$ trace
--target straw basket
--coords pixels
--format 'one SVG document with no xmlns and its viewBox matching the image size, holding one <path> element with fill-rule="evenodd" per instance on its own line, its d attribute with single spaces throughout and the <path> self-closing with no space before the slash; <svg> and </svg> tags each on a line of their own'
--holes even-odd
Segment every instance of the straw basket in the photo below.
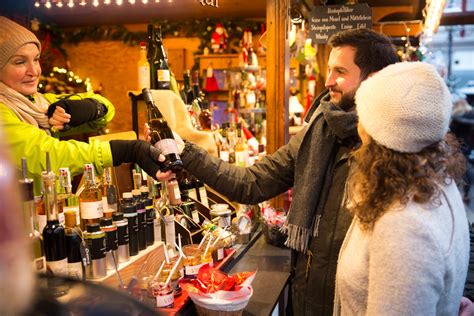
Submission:
<svg viewBox="0 0 474 316">
<path fill-rule="evenodd" d="M 238 316 L 242 315 L 244 309 L 247 305 L 253 293 L 253 289 L 249 287 L 250 291 L 248 295 L 231 300 L 220 299 L 216 299 L 200 297 L 190 292 L 190 296 L 196 308 L 198 315 L 203 316 Z"/>
</svg>

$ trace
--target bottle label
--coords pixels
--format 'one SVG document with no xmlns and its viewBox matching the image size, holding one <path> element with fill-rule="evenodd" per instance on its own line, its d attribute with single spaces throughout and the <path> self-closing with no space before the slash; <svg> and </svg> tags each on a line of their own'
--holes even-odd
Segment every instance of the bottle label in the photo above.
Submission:
<svg viewBox="0 0 474 316">
<path fill-rule="evenodd" d="M 174 139 L 168 138 L 164 139 L 162 139 L 155 143 L 154 146 L 155 147 L 159 149 L 163 155 L 173 154 L 177 154 L 178 156 L 178 148 L 176 143 Z"/>
<path fill-rule="evenodd" d="M 174 294 L 172 290 L 171 293 L 162 295 L 159 293 L 157 297 L 156 295 L 156 303 L 158 308 L 169 308 L 174 306 Z"/>
<path fill-rule="evenodd" d="M 46 272 L 46 263 L 45 256 L 41 256 L 43 257 L 35 258 L 33 261 L 33 263 L 34 271 L 42 273 Z"/>
<path fill-rule="evenodd" d="M 229 151 L 220 151 L 220 156 L 221 160 L 228 162 L 229 162 Z"/>
<path fill-rule="evenodd" d="M 170 82 L 170 71 L 166 69 L 158 69 L 157 72 L 157 80 L 159 81 Z"/>
<path fill-rule="evenodd" d="M 47 274 L 49 274 L 55 276 L 60 276 L 67 277 L 68 275 L 68 267 L 67 258 L 64 258 L 64 259 L 56 261 L 47 261 L 46 264 L 47 270 Z"/>
<path fill-rule="evenodd" d="M 181 198 L 180 190 L 178 185 L 175 185 L 173 188 L 174 196 L 175 200 L 180 200 Z"/>
<path fill-rule="evenodd" d="M 108 208 L 108 201 L 106 196 L 102 196 L 102 205 L 103 211 L 107 212 Z"/>
<path fill-rule="evenodd" d="M 150 75 L 148 63 L 145 60 L 138 68 L 139 88 L 140 90 L 144 88 L 150 88 Z"/>
<path fill-rule="evenodd" d="M 197 210 L 196 210 L 192 212 L 192 218 L 198 225 L 199 223 L 199 214 Z"/>
<path fill-rule="evenodd" d="M 219 248 L 217 251 L 217 260 L 219 261 L 224 259 L 224 248 Z"/>
<path fill-rule="evenodd" d="M 196 201 L 198 200 L 197 193 L 196 194 L 196 189 L 193 188 L 193 189 L 188 190 L 188 196 Z"/>
<path fill-rule="evenodd" d="M 245 151 L 237 151 L 235 152 L 236 160 L 236 165 L 242 167 L 246 167 L 248 164 L 248 151 L 244 150 Z"/>
<path fill-rule="evenodd" d="M 103 217 L 103 206 L 102 201 L 97 201 L 95 202 L 80 202 L 80 208 L 81 218 L 84 219 L 93 219 Z"/>
<path fill-rule="evenodd" d="M 119 245 L 126 245 L 129 243 L 128 224 L 125 225 L 117 226 L 118 244 Z"/>
<path fill-rule="evenodd" d="M 207 192 L 204 186 L 202 187 L 200 187 L 199 190 L 200 195 L 201 199 L 201 203 L 207 207 L 209 207 L 208 199 L 207 196 Z"/>
<path fill-rule="evenodd" d="M 91 239 L 87 238 L 85 240 L 88 250 L 89 248 L 91 258 L 92 260 L 96 260 L 100 259 L 105 258 L 106 254 L 106 248 L 105 239 L 106 238 L 103 237 L 99 238 L 95 238 Z"/>
<path fill-rule="evenodd" d="M 68 276 L 73 279 L 80 280 L 84 279 L 83 278 L 82 262 L 77 262 L 73 263 L 68 263 Z"/>
<path fill-rule="evenodd" d="M 65 226 L 65 217 L 64 212 L 60 212 L 59 214 L 58 212 L 58 219 L 59 223 L 63 226 Z"/>
</svg>

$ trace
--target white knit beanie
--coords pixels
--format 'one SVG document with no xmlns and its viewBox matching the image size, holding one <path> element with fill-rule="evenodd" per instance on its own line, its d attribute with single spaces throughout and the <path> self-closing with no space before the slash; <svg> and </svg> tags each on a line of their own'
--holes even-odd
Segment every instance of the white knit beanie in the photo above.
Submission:
<svg viewBox="0 0 474 316">
<path fill-rule="evenodd" d="M 30 31 L 24 27 L 7 18 L 3 16 L 0 16 L 0 70 L 6 65 L 8 61 L 15 53 L 19 48 L 28 43 L 33 43 L 37 45 L 39 50 L 41 51 L 41 45 L 39 41 L 35 35 Z"/>
<path fill-rule="evenodd" d="M 421 62 L 402 62 L 388 66 L 369 78 L 363 81 L 356 93 L 355 100 L 360 123 L 368 134 L 379 144 L 399 152 L 415 153 L 430 145 L 443 139 L 448 129 L 452 108 L 451 95 L 444 81 L 432 65 Z"/>
</svg>

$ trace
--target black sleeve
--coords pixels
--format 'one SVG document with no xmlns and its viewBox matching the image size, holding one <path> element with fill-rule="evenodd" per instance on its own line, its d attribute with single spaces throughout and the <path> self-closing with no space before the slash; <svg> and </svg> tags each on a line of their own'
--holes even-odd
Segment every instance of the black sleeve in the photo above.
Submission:
<svg viewBox="0 0 474 316">
<path fill-rule="evenodd" d="M 49 118 L 51 118 L 57 106 L 64 108 L 66 112 L 71 115 L 71 119 L 69 123 L 68 122 L 69 127 L 74 127 L 93 121 L 106 115 L 108 109 L 103 104 L 96 100 L 92 98 L 86 98 L 84 99 L 76 100 L 66 99 L 62 99 L 50 105 L 47 113 Z"/>
</svg>

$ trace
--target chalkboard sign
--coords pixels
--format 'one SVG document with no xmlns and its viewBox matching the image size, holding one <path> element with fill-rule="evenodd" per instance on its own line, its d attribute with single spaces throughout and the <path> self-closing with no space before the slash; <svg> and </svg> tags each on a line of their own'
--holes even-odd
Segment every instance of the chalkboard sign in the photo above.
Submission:
<svg viewBox="0 0 474 316">
<path fill-rule="evenodd" d="M 315 6 L 312 10 L 309 16 L 309 36 L 316 44 L 326 44 L 331 35 L 332 35 L 340 31 L 351 29 L 368 28 L 372 28 L 372 9 L 365 3 L 361 4 L 351 5 L 339 5 Z"/>
</svg>

